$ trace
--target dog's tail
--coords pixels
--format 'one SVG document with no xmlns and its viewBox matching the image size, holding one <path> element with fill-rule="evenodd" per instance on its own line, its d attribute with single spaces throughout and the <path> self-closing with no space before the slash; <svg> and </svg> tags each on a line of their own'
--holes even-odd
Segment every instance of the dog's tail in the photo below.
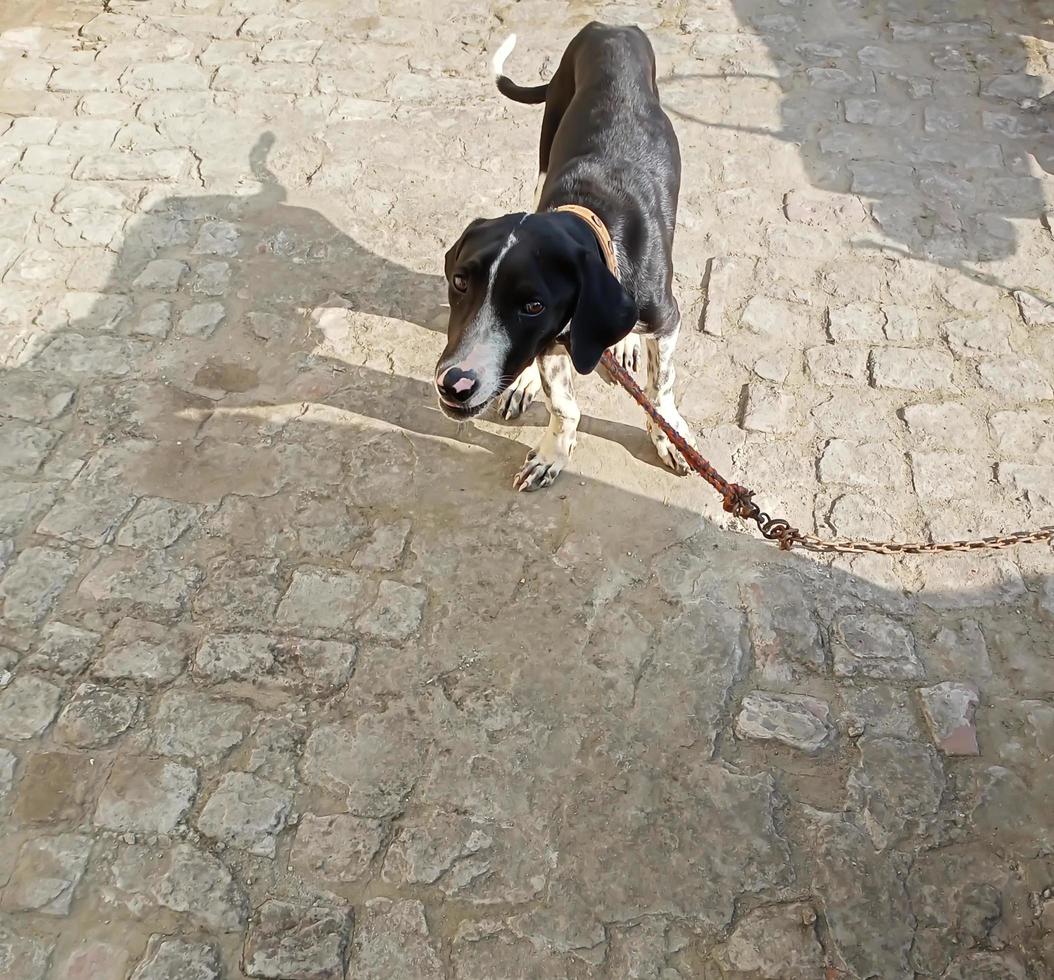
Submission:
<svg viewBox="0 0 1054 980">
<path fill-rule="evenodd" d="M 492 62 L 492 69 L 496 79 L 496 84 L 500 93 L 510 100 L 525 104 L 539 104 L 545 102 L 548 88 L 548 83 L 535 86 L 521 86 L 515 83 L 503 73 L 504 64 L 515 46 L 517 38 L 515 34 L 511 34 L 501 45 L 493 57 Z"/>
</svg>

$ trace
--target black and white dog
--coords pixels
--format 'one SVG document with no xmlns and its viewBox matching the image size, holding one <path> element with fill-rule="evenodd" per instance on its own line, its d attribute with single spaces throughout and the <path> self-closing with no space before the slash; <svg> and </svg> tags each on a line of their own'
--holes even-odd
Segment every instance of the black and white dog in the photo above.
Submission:
<svg viewBox="0 0 1054 980">
<path fill-rule="evenodd" d="M 459 421 L 476 415 L 504 393 L 506 418 L 523 412 L 540 387 L 551 414 L 548 429 L 515 478 L 516 490 L 534 490 L 549 486 L 567 464 L 575 445 L 580 413 L 574 397 L 571 368 L 584 375 L 594 371 L 605 349 L 611 348 L 624 365 L 635 370 L 640 353 L 635 331 L 646 337 L 648 393 L 662 414 L 690 440 L 690 434 L 675 405 L 673 355 L 681 318 L 672 290 L 672 250 L 680 176 L 679 148 L 672 125 L 659 102 L 654 51 L 641 29 L 608 26 L 593 22 L 573 38 L 550 82 L 532 87 L 518 86 L 501 72 L 515 41 L 515 34 L 502 45 L 492 61 L 499 91 L 513 102 L 545 105 L 540 141 L 537 211 L 473 221 L 444 257 L 450 307 L 448 342 L 436 368 L 435 382 L 442 412 Z M 580 215 L 553 210 L 564 204 L 578 205 L 598 216 L 612 238 L 619 277 L 610 274 L 595 232 Z M 649 421 L 649 433 L 662 461 L 679 474 L 688 469 L 666 436 Z"/>
</svg>

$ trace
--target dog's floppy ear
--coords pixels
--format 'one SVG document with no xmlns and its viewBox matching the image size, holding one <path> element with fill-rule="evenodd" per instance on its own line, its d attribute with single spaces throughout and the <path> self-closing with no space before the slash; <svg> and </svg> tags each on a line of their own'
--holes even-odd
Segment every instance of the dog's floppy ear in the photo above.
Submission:
<svg viewBox="0 0 1054 980">
<path fill-rule="evenodd" d="M 469 232 L 486 220 L 482 218 L 476 218 L 468 225 L 455 243 L 449 248 L 445 254 L 445 276 L 449 280 L 461 248 Z"/>
<path fill-rule="evenodd" d="M 624 338 L 631 332 L 637 321 L 637 309 L 629 295 L 594 250 L 583 249 L 578 258 L 579 274 L 579 292 L 575 310 L 570 321 L 570 354 L 573 365 L 580 374 L 587 374 L 594 370 L 606 349 Z"/>
</svg>

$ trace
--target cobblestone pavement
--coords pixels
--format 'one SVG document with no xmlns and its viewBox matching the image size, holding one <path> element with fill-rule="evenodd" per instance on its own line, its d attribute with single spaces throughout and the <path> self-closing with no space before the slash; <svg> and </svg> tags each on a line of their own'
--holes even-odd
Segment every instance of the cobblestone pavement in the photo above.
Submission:
<svg viewBox="0 0 1054 980">
<path fill-rule="evenodd" d="M 568 38 L 590 17 L 640 23 L 652 34 L 686 162 L 676 267 L 686 327 L 680 349 L 680 403 L 707 453 L 802 527 L 822 532 L 940 538 L 1054 522 L 1053 7 L 1007 0 L 721 0 L 617 5 L 448 1 L 425 13 L 381 0 L 161 0 L 25 4 L 0 1 L 0 596 L 0 976 L 6 980 L 214 980 L 218 977 L 429 980 L 948 977 L 1038 979 L 1054 973 L 1054 556 L 1046 546 L 989 556 L 821 561 L 781 553 L 733 527 L 706 486 L 659 469 L 635 407 L 593 378 L 581 384 L 585 421 L 574 465 L 548 493 L 517 497 L 509 484 L 545 415 L 456 426 L 438 415 L 428 379 L 442 342 L 441 254 L 470 217 L 521 209 L 530 201 L 539 111 L 501 101 L 486 74 L 486 59 L 511 28 L 521 35 L 509 71 L 523 83 L 552 70 Z"/>
</svg>

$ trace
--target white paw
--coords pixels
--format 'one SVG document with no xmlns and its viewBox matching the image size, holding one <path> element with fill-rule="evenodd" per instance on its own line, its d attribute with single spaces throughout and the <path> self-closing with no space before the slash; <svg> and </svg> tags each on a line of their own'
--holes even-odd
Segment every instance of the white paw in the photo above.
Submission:
<svg viewBox="0 0 1054 980">
<path fill-rule="evenodd" d="M 514 489 L 520 492 L 530 492 L 546 488 L 551 485 L 567 465 L 574 447 L 574 442 L 570 443 L 565 450 L 559 447 L 560 440 L 547 433 L 536 449 L 529 452 L 523 465 L 514 480 Z"/>
<path fill-rule="evenodd" d="M 686 475 L 692 470 L 668 437 L 650 418 L 648 424 L 648 432 L 661 462 L 677 475 L 682 476 Z M 696 442 L 687 425 L 677 412 L 671 413 L 663 412 L 664 417 L 672 424 L 675 430 L 685 438 L 689 445 L 696 448 Z"/>
<path fill-rule="evenodd" d="M 517 378 L 513 383 L 502 395 L 499 400 L 499 411 L 504 419 L 511 420 L 520 416 L 527 410 L 542 390 L 539 372 L 536 363 L 532 362 Z"/>
<path fill-rule="evenodd" d="M 640 337 L 636 334 L 631 333 L 621 341 L 614 345 L 609 349 L 617 362 L 628 371 L 635 372 L 639 370 L 641 363 L 641 344 Z"/>
</svg>

